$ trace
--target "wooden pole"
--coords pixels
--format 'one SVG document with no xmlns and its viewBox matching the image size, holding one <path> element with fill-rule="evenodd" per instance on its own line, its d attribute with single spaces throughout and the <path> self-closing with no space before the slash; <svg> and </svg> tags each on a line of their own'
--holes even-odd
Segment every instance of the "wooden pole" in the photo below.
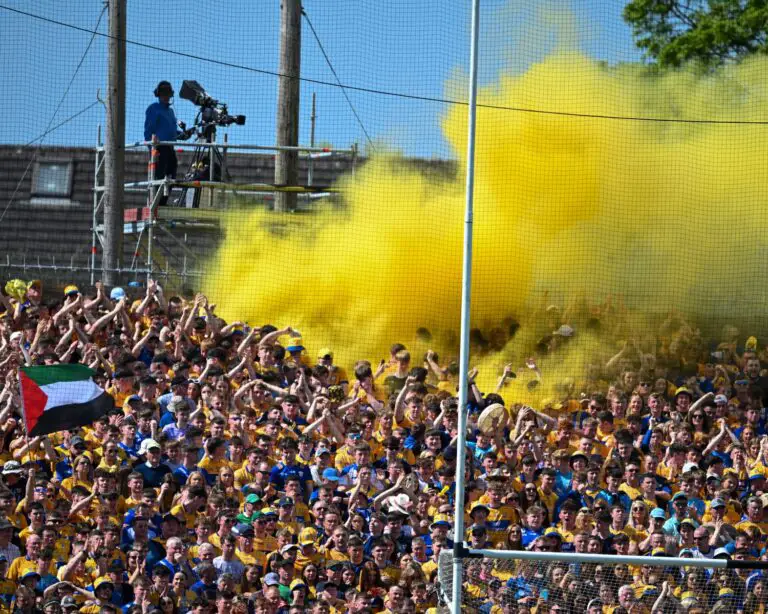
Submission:
<svg viewBox="0 0 768 614">
<path fill-rule="evenodd" d="M 300 63 L 301 49 L 301 0 L 281 0 L 280 45 L 279 79 L 278 92 L 276 140 L 279 146 L 298 146 L 299 142 Z M 298 184 L 298 151 L 279 151 L 276 156 L 275 167 L 275 184 L 293 186 Z M 297 199 L 295 193 L 279 192 L 275 194 L 274 206 L 277 212 L 295 211 Z"/>
<path fill-rule="evenodd" d="M 119 284 L 119 272 L 123 258 L 123 235 L 125 135 L 126 23 L 126 0 L 108 0 L 109 21 L 107 106 L 106 111 L 104 223 L 103 279 L 106 286 L 111 287 Z"/>
</svg>

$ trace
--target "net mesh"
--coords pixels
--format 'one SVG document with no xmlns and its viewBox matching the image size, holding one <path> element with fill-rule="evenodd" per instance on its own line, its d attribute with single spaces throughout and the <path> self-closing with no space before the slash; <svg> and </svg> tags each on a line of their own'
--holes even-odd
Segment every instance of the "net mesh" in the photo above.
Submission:
<svg viewBox="0 0 768 614">
<path fill-rule="evenodd" d="M 752 570 L 735 570 L 677 565 L 658 566 L 617 564 L 609 560 L 599 563 L 579 561 L 575 555 L 572 562 L 552 562 L 536 560 L 515 561 L 487 557 L 462 560 L 462 611 L 519 613 L 536 612 L 585 612 L 589 614 L 644 612 L 696 613 L 713 612 L 758 612 L 765 606 L 766 588 L 763 572 Z M 453 564 L 453 553 L 441 552 L 438 574 L 445 611 L 450 611 Z"/>
</svg>

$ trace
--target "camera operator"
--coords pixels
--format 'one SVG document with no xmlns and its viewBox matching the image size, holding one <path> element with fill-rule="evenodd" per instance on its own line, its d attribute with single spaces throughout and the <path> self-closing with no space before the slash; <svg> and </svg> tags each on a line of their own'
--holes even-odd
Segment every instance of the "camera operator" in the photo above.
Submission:
<svg viewBox="0 0 768 614">
<path fill-rule="evenodd" d="M 155 134 L 159 141 L 173 141 L 186 139 L 189 135 L 185 131 L 186 125 L 182 122 L 177 122 L 174 111 L 170 103 L 174 91 L 170 82 L 164 80 L 159 82 L 153 93 L 159 101 L 147 106 L 145 117 L 144 136 L 145 141 L 150 141 Z M 175 178 L 177 169 L 177 159 L 173 146 L 163 145 L 157 147 L 158 153 L 155 170 L 155 179 Z M 160 206 L 166 205 L 168 196 L 161 196 Z"/>
</svg>

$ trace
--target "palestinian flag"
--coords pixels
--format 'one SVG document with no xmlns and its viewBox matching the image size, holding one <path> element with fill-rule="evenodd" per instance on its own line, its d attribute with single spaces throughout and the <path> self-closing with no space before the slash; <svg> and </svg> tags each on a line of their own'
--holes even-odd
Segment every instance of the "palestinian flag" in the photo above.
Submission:
<svg viewBox="0 0 768 614">
<path fill-rule="evenodd" d="M 21 367 L 19 373 L 24 418 L 28 434 L 32 437 L 87 425 L 104 415 L 114 407 L 114 399 L 93 381 L 94 372 L 86 366 L 79 364 L 64 364 L 48 366 Z"/>
</svg>

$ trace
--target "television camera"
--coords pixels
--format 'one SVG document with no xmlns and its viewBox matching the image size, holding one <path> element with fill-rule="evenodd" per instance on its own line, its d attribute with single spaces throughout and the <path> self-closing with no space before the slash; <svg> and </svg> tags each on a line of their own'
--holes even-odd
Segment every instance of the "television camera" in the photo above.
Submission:
<svg viewBox="0 0 768 614">
<path fill-rule="evenodd" d="M 200 135 L 208 140 L 217 126 L 226 127 L 232 125 L 245 125 L 246 115 L 232 115 L 228 113 L 227 105 L 211 97 L 197 81 L 191 80 L 184 80 L 179 93 L 180 97 L 191 102 L 201 108 L 195 120 L 195 127 L 199 129 Z"/>
<path fill-rule="evenodd" d="M 200 107 L 192 127 L 184 132 L 186 137 L 196 134 L 198 143 L 214 143 L 217 126 L 226 127 L 233 125 L 245 125 L 246 115 L 231 115 L 228 111 L 227 105 L 211 97 L 197 81 L 184 79 L 178 96 Z M 216 148 L 197 146 L 194 150 L 190 164 L 185 176 L 185 180 L 208 180 L 221 181 L 222 176 L 229 178 L 221 152 Z M 176 203 L 183 206 L 187 199 L 188 188 L 184 188 Z M 193 207 L 199 207 L 200 190 L 193 190 Z"/>
</svg>

